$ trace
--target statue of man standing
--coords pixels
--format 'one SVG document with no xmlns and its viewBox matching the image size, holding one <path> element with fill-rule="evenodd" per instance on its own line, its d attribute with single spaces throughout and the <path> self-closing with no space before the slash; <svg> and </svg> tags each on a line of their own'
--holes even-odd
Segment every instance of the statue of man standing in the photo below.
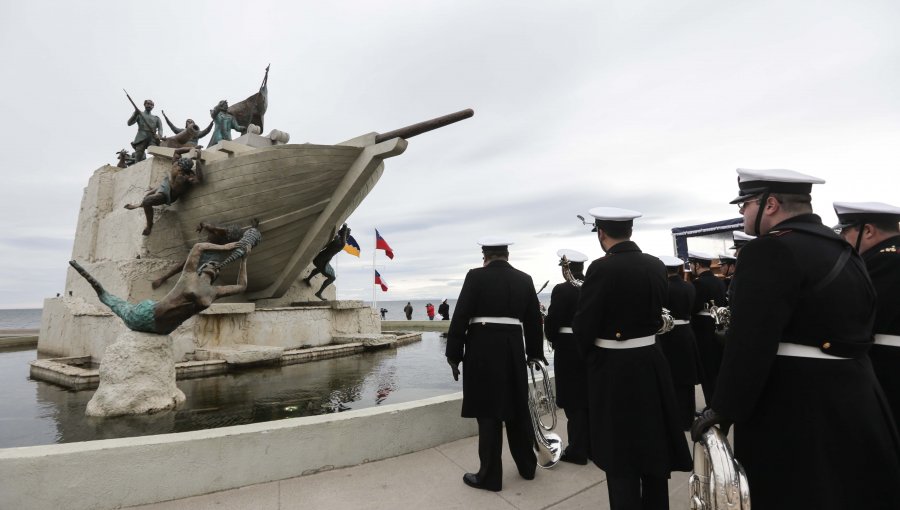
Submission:
<svg viewBox="0 0 900 510">
<path fill-rule="evenodd" d="M 211 111 L 211 115 L 213 119 L 214 125 L 213 133 L 209 145 L 212 146 L 223 140 L 231 140 L 231 131 L 235 130 L 242 133 L 246 132 L 246 127 L 239 125 L 236 119 L 228 111 L 228 104 L 226 100 L 222 100 Z"/>
<path fill-rule="evenodd" d="M 144 101 L 145 111 L 141 112 L 135 110 L 129 119 L 127 125 L 131 125 L 138 124 L 138 131 L 133 142 L 131 144 L 135 151 L 135 162 L 146 160 L 145 151 L 149 145 L 159 145 L 159 140 L 163 134 L 161 121 L 159 117 L 151 113 L 154 107 L 154 102 L 149 99 Z"/>
</svg>

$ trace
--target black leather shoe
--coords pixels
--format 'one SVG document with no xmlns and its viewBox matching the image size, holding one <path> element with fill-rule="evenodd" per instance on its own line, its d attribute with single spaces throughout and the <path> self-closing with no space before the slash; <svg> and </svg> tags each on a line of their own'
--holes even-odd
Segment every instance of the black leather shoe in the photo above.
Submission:
<svg viewBox="0 0 900 510">
<path fill-rule="evenodd" d="M 565 462 L 580 465 L 586 465 L 589 461 L 583 457 L 576 457 L 564 451 L 559 459 L 563 462 Z"/>
<path fill-rule="evenodd" d="M 533 480 L 535 477 L 535 472 L 533 471 L 530 473 L 524 473 L 520 472 L 520 475 L 523 479 L 528 480 Z"/>
<path fill-rule="evenodd" d="M 473 473 L 466 473 L 463 477 L 464 483 L 469 486 L 477 489 L 481 489 L 496 492 L 501 490 L 501 487 L 493 488 L 485 486 L 479 478 L 477 474 Z"/>
</svg>

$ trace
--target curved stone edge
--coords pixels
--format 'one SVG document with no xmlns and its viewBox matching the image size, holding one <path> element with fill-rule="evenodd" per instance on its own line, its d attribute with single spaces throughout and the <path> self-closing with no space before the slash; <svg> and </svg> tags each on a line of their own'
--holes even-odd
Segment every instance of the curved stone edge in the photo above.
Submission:
<svg viewBox="0 0 900 510">
<path fill-rule="evenodd" d="M 18 448 L 0 449 L 0 490 L 6 507 L 25 510 L 55 508 L 104 510 L 177 499 L 290 478 L 411 453 L 477 434 L 476 420 L 460 418 L 462 392 L 423 400 L 340 413 L 181 433 Z"/>
</svg>

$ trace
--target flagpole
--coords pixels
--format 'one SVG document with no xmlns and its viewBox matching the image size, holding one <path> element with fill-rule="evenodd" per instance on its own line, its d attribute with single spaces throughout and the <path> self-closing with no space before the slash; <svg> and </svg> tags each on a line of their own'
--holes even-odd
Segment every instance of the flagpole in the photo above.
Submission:
<svg viewBox="0 0 900 510">
<path fill-rule="evenodd" d="M 377 229 L 375 229 L 375 236 L 373 246 L 373 273 L 369 276 L 373 279 L 371 280 L 372 288 L 372 296 L 373 310 L 379 311 L 376 308 L 376 297 L 375 280 L 374 282 L 376 268 L 375 266 L 376 262 L 377 244 Z"/>
</svg>

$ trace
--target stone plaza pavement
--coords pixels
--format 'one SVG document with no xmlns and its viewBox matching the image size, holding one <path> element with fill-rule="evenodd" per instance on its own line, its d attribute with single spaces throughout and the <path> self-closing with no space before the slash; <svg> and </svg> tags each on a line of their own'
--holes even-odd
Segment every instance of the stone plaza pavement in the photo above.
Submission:
<svg viewBox="0 0 900 510">
<path fill-rule="evenodd" d="M 135 507 L 131 510 L 195 510 L 392 509 L 469 509 L 473 508 L 539 510 L 609 509 L 605 474 L 592 464 L 581 466 L 561 462 L 551 470 L 538 469 L 535 480 L 527 481 L 519 476 L 505 443 L 503 454 L 504 486 L 502 491 L 497 493 L 469 488 L 462 481 L 463 473 L 478 469 L 477 437 L 470 437 L 418 452 L 356 466 L 178 500 Z M 687 481 L 690 473 L 674 472 L 669 483 L 670 510 L 685 510 L 689 508 Z M 560 410 L 556 432 L 565 438 L 565 414 Z"/>
</svg>

